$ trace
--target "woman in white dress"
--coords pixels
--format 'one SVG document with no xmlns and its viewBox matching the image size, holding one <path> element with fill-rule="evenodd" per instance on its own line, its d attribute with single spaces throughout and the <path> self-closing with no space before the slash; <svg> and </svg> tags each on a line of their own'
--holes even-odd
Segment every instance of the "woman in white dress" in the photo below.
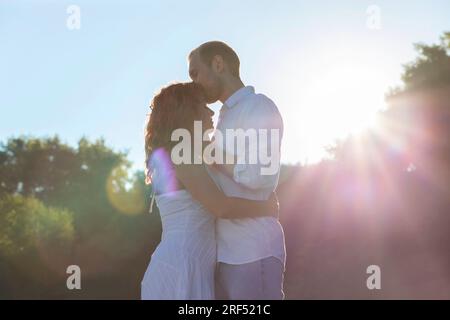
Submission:
<svg viewBox="0 0 450 320">
<path fill-rule="evenodd" d="M 194 121 L 202 121 L 202 126 L 205 131 L 213 128 L 212 116 L 213 112 L 207 107 L 201 89 L 193 83 L 178 83 L 163 88 L 154 98 L 151 105 L 152 111 L 146 127 L 145 142 L 147 159 L 146 166 L 147 183 L 151 181 L 162 223 L 162 235 L 161 242 L 151 256 L 151 260 L 141 283 L 141 299 L 191 300 L 199 300 L 214 299 L 214 276 L 216 261 L 215 218 L 237 218 L 263 216 L 272 216 L 278 212 L 278 203 L 274 194 L 268 201 L 253 201 L 244 199 L 227 197 L 220 191 L 211 179 L 203 165 L 188 165 L 174 166 L 171 160 L 171 150 L 179 141 L 171 141 L 172 132 L 176 129 L 186 129 L 193 135 Z M 192 152 L 193 157 L 198 156 Z"/>
</svg>

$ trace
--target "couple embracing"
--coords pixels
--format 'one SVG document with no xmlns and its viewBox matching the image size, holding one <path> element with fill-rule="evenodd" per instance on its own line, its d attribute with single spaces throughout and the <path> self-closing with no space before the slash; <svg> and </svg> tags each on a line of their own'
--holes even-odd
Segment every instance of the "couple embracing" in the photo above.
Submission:
<svg viewBox="0 0 450 320">
<path fill-rule="evenodd" d="M 223 42 L 213 41 L 203 44 L 189 53 L 189 75 L 193 82 L 170 84 L 155 95 L 151 103 L 151 113 L 146 126 L 145 141 L 147 181 L 151 184 L 162 221 L 162 233 L 161 242 L 153 253 L 148 267 L 141 282 L 141 299 L 188 300 L 243 300 L 284 299 L 283 284 L 286 254 L 283 229 L 278 220 L 279 205 L 275 192 L 279 177 L 279 155 L 283 130 L 282 118 L 275 104 L 265 95 L 256 93 L 253 87 L 244 85 L 240 77 L 240 61 L 234 50 Z M 189 133 L 191 150 L 184 149 L 180 152 L 173 134 L 176 130 Z M 217 126 L 213 128 L 212 117 L 214 113 L 207 105 L 218 101 L 222 103 Z M 201 141 L 194 141 L 194 129 L 199 122 L 203 134 Z M 276 165 L 275 170 L 267 170 L 267 161 L 261 161 L 261 154 L 270 154 L 271 166 Z M 257 133 L 265 129 L 269 134 L 257 135 L 247 134 L 252 130 Z M 209 148 L 211 157 L 206 160 L 204 151 Z M 210 140 L 204 138 L 215 129 Z M 233 129 L 236 135 L 224 134 Z M 231 159 L 235 161 L 217 161 L 217 159 Z M 200 144 L 200 148 L 194 148 L 195 143 Z"/>
</svg>

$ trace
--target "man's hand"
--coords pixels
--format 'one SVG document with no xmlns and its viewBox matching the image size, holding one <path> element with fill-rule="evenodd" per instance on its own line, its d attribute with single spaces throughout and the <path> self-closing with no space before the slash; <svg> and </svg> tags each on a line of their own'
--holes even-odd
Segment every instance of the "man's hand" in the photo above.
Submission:
<svg viewBox="0 0 450 320">
<path fill-rule="evenodd" d="M 211 166 L 214 170 L 218 171 L 229 177 L 233 179 L 234 175 L 234 164 L 218 164 L 214 162 Z"/>
<path fill-rule="evenodd" d="M 235 157 L 233 157 L 234 161 L 233 160 L 233 164 L 224 164 L 216 163 L 213 158 L 209 158 L 207 154 L 203 156 L 208 157 L 204 159 L 207 160 L 207 163 L 213 163 L 208 166 L 212 169 L 222 173 L 223 174 L 233 179 L 234 175 Z M 221 152 L 223 157 L 222 158 L 223 160 L 227 159 L 227 155 L 225 151 L 220 147 L 216 147 L 216 152 Z M 210 143 L 214 143 L 216 142 L 212 142 Z"/>
<path fill-rule="evenodd" d="M 279 217 L 279 203 L 277 195 L 275 192 L 272 192 L 268 200 L 267 200 L 269 207 L 270 212 L 273 212 L 272 216 L 278 219 Z"/>
</svg>

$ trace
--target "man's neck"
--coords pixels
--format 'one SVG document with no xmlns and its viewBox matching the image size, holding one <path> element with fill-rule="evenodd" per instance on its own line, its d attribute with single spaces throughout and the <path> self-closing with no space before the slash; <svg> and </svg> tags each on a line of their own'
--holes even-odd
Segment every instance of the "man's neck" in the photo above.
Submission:
<svg viewBox="0 0 450 320">
<path fill-rule="evenodd" d="M 225 101 L 237 91 L 245 86 L 241 80 L 239 79 L 233 79 L 225 83 L 224 89 L 219 100 L 223 103 L 225 103 Z"/>
</svg>

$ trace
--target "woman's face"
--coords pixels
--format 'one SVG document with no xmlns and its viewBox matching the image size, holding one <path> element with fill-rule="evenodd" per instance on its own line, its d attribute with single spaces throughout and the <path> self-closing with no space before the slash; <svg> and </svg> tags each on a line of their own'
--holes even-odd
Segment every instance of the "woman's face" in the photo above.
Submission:
<svg viewBox="0 0 450 320">
<path fill-rule="evenodd" d="M 209 130 L 210 129 L 214 129 L 213 122 L 212 118 L 214 114 L 214 111 L 212 110 L 205 104 L 205 105 L 201 107 L 201 118 L 203 131 Z"/>
</svg>

